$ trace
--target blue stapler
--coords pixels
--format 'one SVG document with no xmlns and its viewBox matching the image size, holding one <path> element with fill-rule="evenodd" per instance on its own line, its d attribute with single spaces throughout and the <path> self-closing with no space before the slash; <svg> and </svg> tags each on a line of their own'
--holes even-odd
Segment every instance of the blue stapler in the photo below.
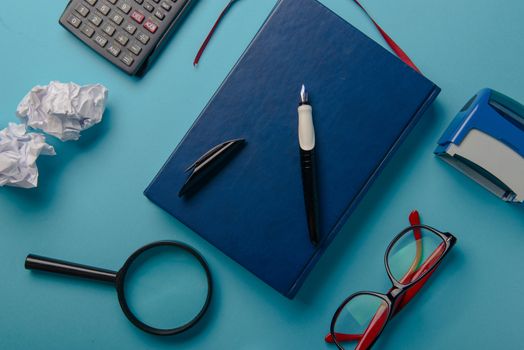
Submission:
<svg viewBox="0 0 524 350">
<path fill-rule="evenodd" d="M 507 202 L 524 203 L 524 106 L 512 99 L 492 89 L 483 89 L 466 103 L 440 139 L 435 153 L 462 172 L 473 179 L 500 198 Z"/>
</svg>

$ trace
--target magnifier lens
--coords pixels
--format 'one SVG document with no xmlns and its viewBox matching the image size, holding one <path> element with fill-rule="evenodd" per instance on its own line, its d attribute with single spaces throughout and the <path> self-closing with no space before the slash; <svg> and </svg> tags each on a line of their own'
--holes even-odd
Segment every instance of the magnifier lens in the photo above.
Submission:
<svg viewBox="0 0 524 350">
<path fill-rule="evenodd" d="M 184 249 L 174 246 L 157 246 L 143 252 L 133 261 L 125 276 L 124 285 L 124 293 L 130 311 L 142 322 L 151 327 L 158 329 L 171 329 L 183 326 L 195 318 L 204 306 L 208 293 L 207 277 L 204 268 L 196 258 Z"/>
</svg>

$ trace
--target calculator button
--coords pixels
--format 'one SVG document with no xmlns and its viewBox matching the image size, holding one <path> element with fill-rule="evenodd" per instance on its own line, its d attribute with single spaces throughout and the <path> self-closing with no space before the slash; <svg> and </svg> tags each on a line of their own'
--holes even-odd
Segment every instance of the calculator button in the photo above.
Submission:
<svg viewBox="0 0 524 350">
<path fill-rule="evenodd" d="M 142 25 L 150 32 L 154 34 L 157 31 L 158 27 L 154 22 L 149 19 Z M 139 40 L 143 41 L 140 38 L 139 39 Z M 138 36 L 140 37 L 140 35 Z"/>
<path fill-rule="evenodd" d="M 107 24 L 103 27 L 103 31 L 109 35 L 110 36 L 112 36 L 114 33 L 116 29 L 112 26 L 108 24 Z"/>
<path fill-rule="evenodd" d="M 120 33 L 114 38 L 123 46 L 124 46 L 128 43 L 129 39 L 127 36 L 121 33 Z"/>
<path fill-rule="evenodd" d="M 113 3 L 113 5 L 117 3 L 118 0 L 108 0 L 112 5 Z"/>
<path fill-rule="evenodd" d="M 139 4 L 143 4 L 143 1 L 145 0 L 134 0 L 135 2 Z"/>
<path fill-rule="evenodd" d="M 150 38 L 145 34 L 141 32 L 140 31 L 137 35 L 137 39 L 143 44 L 147 44 Z"/>
<path fill-rule="evenodd" d="M 98 27 L 102 23 L 103 19 L 99 16 L 95 14 L 92 14 L 89 19 L 90 22 L 94 24 L 94 25 Z"/>
<path fill-rule="evenodd" d="M 89 5 L 94 6 L 97 2 L 99 0 L 86 0 L 86 1 Z"/>
<path fill-rule="evenodd" d="M 133 25 L 130 23 L 128 23 L 124 28 L 129 34 L 133 35 L 135 32 L 137 28 Z"/>
<path fill-rule="evenodd" d="M 123 62 L 128 66 L 131 66 L 133 64 L 134 60 L 129 54 L 125 54 L 119 59 Z"/>
<path fill-rule="evenodd" d="M 147 11 L 152 12 L 153 12 L 154 8 L 152 4 L 151 6 L 151 4 L 146 2 L 146 4 L 145 2 L 143 6 Z"/>
<path fill-rule="evenodd" d="M 131 10 L 131 6 L 128 4 L 124 2 L 121 2 L 119 6 L 120 10 L 121 10 L 126 14 L 128 14 Z"/>
<path fill-rule="evenodd" d="M 143 14 L 135 10 L 135 11 L 132 12 L 131 17 L 134 20 L 138 23 L 142 23 L 145 17 Z"/>
<path fill-rule="evenodd" d="M 110 11 L 111 10 L 110 7 L 104 4 L 99 4 L 97 7 L 98 11 L 100 11 L 103 15 L 107 15 Z"/>
<path fill-rule="evenodd" d="M 167 11 L 169 11 L 172 7 L 171 5 L 164 1 L 164 2 L 161 3 L 162 8 L 166 10 Z"/>
<path fill-rule="evenodd" d="M 75 8 L 76 12 L 78 12 L 81 16 L 85 17 L 89 14 L 90 10 L 86 7 L 84 5 L 80 5 Z"/>
<path fill-rule="evenodd" d="M 163 20 L 165 17 L 165 16 L 161 11 L 157 10 L 156 10 L 154 14 L 156 18 L 161 19 L 159 20 Z"/>
<path fill-rule="evenodd" d="M 81 29 L 82 33 L 84 33 L 87 37 L 91 38 L 93 35 L 95 31 L 93 28 L 87 25 L 84 25 Z"/>
<path fill-rule="evenodd" d="M 130 51 L 136 55 L 139 55 L 142 50 L 142 48 L 136 43 L 132 43 L 128 48 Z"/>
<path fill-rule="evenodd" d="M 115 13 L 111 18 L 112 21 L 118 25 L 120 25 L 123 21 L 124 20 L 123 16 L 119 15 L 120 14 Z"/>
<path fill-rule="evenodd" d="M 108 41 L 106 38 L 99 34 L 96 34 L 94 38 L 95 42 L 100 46 L 104 48 Z"/>
<path fill-rule="evenodd" d="M 82 22 L 79 18 L 73 15 L 70 15 L 67 20 L 73 27 L 78 28 Z"/>
<path fill-rule="evenodd" d="M 111 53 L 113 56 L 118 57 L 121 52 L 121 48 L 114 44 L 110 44 L 107 49 L 107 51 Z"/>
</svg>

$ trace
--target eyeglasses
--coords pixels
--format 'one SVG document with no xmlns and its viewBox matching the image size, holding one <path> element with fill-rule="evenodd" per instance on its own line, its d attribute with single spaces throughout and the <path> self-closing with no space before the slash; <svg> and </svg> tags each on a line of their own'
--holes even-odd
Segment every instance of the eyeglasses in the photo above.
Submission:
<svg viewBox="0 0 524 350">
<path fill-rule="evenodd" d="M 409 217 L 411 226 L 399 233 L 388 246 L 385 256 L 385 267 L 393 286 L 386 294 L 371 292 L 358 292 L 345 299 L 335 312 L 330 327 L 330 334 L 325 337 L 326 342 L 333 343 L 341 350 L 345 349 L 342 344 L 349 342 L 357 342 L 352 349 L 359 350 L 369 349 L 376 341 L 390 319 L 394 317 L 419 291 L 457 241 L 452 234 L 439 231 L 431 227 L 420 224 L 420 218 L 418 212 L 414 210 Z"/>
</svg>

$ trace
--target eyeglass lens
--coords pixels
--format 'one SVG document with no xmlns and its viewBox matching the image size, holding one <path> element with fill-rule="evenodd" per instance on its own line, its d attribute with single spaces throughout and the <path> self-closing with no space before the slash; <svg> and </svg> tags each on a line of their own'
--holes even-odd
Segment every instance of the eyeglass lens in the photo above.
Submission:
<svg viewBox="0 0 524 350">
<path fill-rule="evenodd" d="M 387 257 L 387 263 L 394 279 L 400 283 L 406 285 L 416 281 L 439 260 L 445 250 L 445 242 L 439 235 L 427 229 L 421 228 L 414 228 L 405 233 L 391 248 Z"/>
<path fill-rule="evenodd" d="M 351 299 L 343 308 L 337 317 L 334 328 L 335 338 L 339 345 L 348 342 L 356 342 L 353 344 L 344 344 L 344 349 L 352 349 L 358 345 L 362 346 L 365 343 L 371 343 L 380 332 L 384 326 L 387 320 L 389 312 L 389 306 L 384 300 L 376 296 L 369 294 L 360 294 Z M 366 333 L 366 337 L 362 336 Z"/>
</svg>

